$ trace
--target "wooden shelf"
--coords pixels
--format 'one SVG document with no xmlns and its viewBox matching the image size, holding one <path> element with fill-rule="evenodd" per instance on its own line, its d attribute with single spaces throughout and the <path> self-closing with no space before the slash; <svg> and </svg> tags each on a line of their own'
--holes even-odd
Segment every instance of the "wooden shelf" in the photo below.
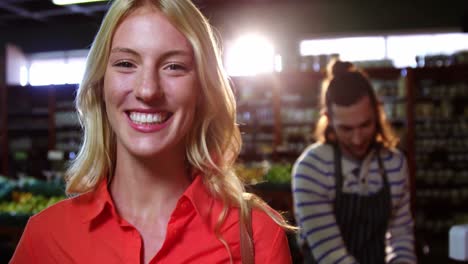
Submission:
<svg viewBox="0 0 468 264">
<path fill-rule="evenodd" d="M 74 98 L 77 85 L 64 85 L 32 86 L 2 86 L 0 83 L 0 122 L 2 122 L 0 128 L 1 140 L 0 144 L 2 153 L 1 157 L 2 169 L 0 173 L 7 175 L 16 170 L 7 166 L 14 164 L 11 152 L 13 151 L 7 143 L 8 139 L 30 137 L 32 142 L 36 142 L 38 137 L 47 139 L 46 144 L 35 146 L 34 152 L 46 153 L 43 155 L 31 155 L 26 162 L 32 166 L 39 166 L 42 168 L 48 164 L 47 157 L 47 151 L 55 149 L 56 141 L 56 133 L 62 131 L 81 131 L 80 125 L 66 125 L 58 128 L 55 122 L 55 114 L 59 112 L 70 111 L 75 111 L 74 108 L 68 106 L 62 107 L 57 107 L 57 105 L 66 105 L 74 102 Z M 29 168 L 33 171 L 37 171 L 39 168 Z M 15 105 L 17 101 L 19 105 Z"/>
<path fill-rule="evenodd" d="M 414 73 L 416 80 L 435 80 L 439 82 L 447 82 L 468 81 L 468 64 L 460 64 L 462 65 L 457 65 L 437 67 L 427 67 L 417 68 L 411 69 Z"/>
<path fill-rule="evenodd" d="M 407 111 L 410 121 L 409 136 L 411 159 L 409 164 L 414 174 L 424 171 L 432 171 L 436 169 L 449 169 L 455 172 L 468 169 L 465 165 L 466 161 L 450 161 L 448 156 L 462 154 L 463 151 L 450 149 L 449 141 L 465 139 L 459 135 L 453 135 L 454 129 L 444 126 L 458 122 L 464 123 L 468 118 L 457 115 L 451 117 L 435 116 L 415 116 L 416 106 L 420 104 L 439 104 L 446 101 L 462 104 L 468 100 L 468 96 L 460 94 L 458 90 L 450 95 L 450 90 L 440 90 L 451 86 L 458 83 L 464 83 L 468 86 L 468 65 L 456 65 L 452 66 L 416 68 L 407 70 L 408 91 L 413 95 L 409 98 L 409 106 Z M 463 193 L 468 187 L 468 183 L 456 182 L 460 180 L 452 177 L 444 182 L 438 177 L 418 174 L 417 178 L 413 176 L 413 205 L 415 209 L 415 215 L 422 217 L 416 224 L 417 241 L 425 240 L 430 251 L 420 255 L 419 261 L 433 259 L 445 255 L 445 257 L 436 263 L 452 263 L 445 254 L 447 243 L 443 241 L 445 249 L 431 248 L 430 245 L 439 242 L 442 236 L 446 241 L 448 228 L 427 228 L 418 224 L 431 222 L 436 223 L 450 221 L 454 214 L 466 212 L 464 205 L 468 200 Z M 432 146 L 419 149 L 422 140 L 432 140 L 443 141 L 442 146 Z M 444 129 L 439 129 L 441 124 Z M 437 195 L 432 196 L 432 192 Z"/>
</svg>

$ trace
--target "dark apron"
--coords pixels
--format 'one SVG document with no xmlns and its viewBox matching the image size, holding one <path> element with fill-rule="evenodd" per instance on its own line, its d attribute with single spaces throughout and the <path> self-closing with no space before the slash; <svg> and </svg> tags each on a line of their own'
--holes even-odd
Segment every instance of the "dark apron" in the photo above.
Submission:
<svg viewBox="0 0 468 264">
<path fill-rule="evenodd" d="M 385 264 L 385 237 L 391 213 L 391 195 L 387 175 L 381 158 L 379 154 L 379 147 L 377 150 L 377 155 L 379 170 L 383 179 L 383 187 L 375 194 L 368 196 L 362 196 L 357 194 L 345 193 L 342 192 L 343 182 L 341 152 L 338 146 L 334 146 L 334 151 L 336 190 L 336 196 L 334 204 L 334 213 L 346 248 L 359 264 Z"/>
<path fill-rule="evenodd" d="M 379 170 L 383 179 L 383 187 L 376 193 L 370 196 L 362 196 L 357 194 L 343 193 L 342 189 L 343 185 L 343 180 L 341 158 L 341 152 L 338 146 L 334 146 L 335 185 L 336 193 L 334 204 L 334 215 L 347 251 L 354 257 L 359 264 L 385 264 L 385 237 L 391 213 L 391 195 L 387 175 L 381 158 L 379 154 L 379 148 L 377 148 L 377 155 Z M 311 253 L 306 241 L 302 248 L 304 263 L 311 264 L 317 263 Z"/>
</svg>

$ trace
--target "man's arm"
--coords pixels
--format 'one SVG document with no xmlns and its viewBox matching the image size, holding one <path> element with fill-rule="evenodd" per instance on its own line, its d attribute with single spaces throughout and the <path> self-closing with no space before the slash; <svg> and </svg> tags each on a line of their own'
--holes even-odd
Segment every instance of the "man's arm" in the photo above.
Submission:
<svg viewBox="0 0 468 264">
<path fill-rule="evenodd" d="M 400 166 L 395 168 L 400 168 L 400 172 L 394 173 L 389 179 L 391 187 L 392 201 L 392 213 L 389 225 L 387 240 L 387 244 L 390 250 L 387 253 L 387 263 L 400 263 L 415 264 L 417 261 L 414 249 L 414 223 L 410 206 L 410 195 L 408 172 L 406 160 L 402 154 L 400 154 Z"/>
</svg>

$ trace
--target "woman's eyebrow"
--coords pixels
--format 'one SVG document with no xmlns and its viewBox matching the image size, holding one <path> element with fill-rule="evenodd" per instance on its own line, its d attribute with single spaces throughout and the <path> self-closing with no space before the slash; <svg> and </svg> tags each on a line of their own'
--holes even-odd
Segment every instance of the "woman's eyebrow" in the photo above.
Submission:
<svg viewBox="0 0 468 264">
<path fill-rule="evenodd" d="M 192 57 L 190 52 L 183 50 L 171 50 L 166 52 L 160 57 L 166 58 L 176 56 Z"/>
<path fill-rule="evenodd" d="M 120 52 L 125 53 L 129 53 L 137 56 L 140 54 L 134 50 L 129 48 L 116 47 L 112 49 L 111 48 L 111 53 L 116 53 Z"/>
</svg>

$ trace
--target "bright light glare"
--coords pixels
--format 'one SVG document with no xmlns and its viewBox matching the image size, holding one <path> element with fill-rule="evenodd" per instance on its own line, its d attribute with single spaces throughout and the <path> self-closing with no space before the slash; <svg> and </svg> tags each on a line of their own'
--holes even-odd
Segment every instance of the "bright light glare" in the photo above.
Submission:
<svg viewBox="0 0 468 264">
<path fill-rule="evenodd" d="M 275 60 L 274 47 L 268 40 L 258 35 L 252 35 L 247 35 L 240 38 L 227 48 L 226 59 L 226 69 L 229 75 L 234 76 L 240 76 L 255 75 L 261 73 L 271 72 L 274 70 Z"/>
<path fill-rule="evenodd" d="M 421 35 L 399 36 L 388 36 L 387 41 L 388 57 L 392 59 L 396 67 L 416 67 L 417 65 L 415 58 L 418 54 L 419 56 L 443 54 L 449 55 L 462 50 L 468 50 L 468 34 L 454 33 L 449 33 L 445 34 L 433 34 Z"/>
<path fill-rule="evenodd" d="M 39 85 L 58 84 L 63 83 L 63 77 L 65 72 L 63 65 L 63 61 L 59 59 L 55 59 L 53 60 L 43 60 L 45 61 L 40 60 L 32 62 L 30 68 L 30 73 L 29 80 L 31 85 Z"/>
<path fill-rule="evenodd" d="M 92 2 L 107 1 L 105 0 L 53 0 L 52 2 L 56 5 L 69 5 L 74 4 L 87 3 Z"/>
<path fill-rule="evenodd" d="M 277 54 L 276 56 L 275 54 L 274 61 L 274 67 L 276 72 L 281 72 L 283 68 L 282 65 L 282 59 L 281 55 Z"/>
<path fill-rule="evenodd" d="M 86 58 L 69 58 L 65 61 L 64 59 L 50 59 L 38 60 L 32 61 L 29 72 L 29 81 L 31 85 L 44 85 L 55 84 L 78 83 L 80 82 L 83 76 L 85 65 Z"/>
<path fill-rule="evenodd" d="M 313 55 L 320 55 L 339 54 L 340 59 L 348 61 L 380 60 L 385 58 L 385 37 L 349 37 L 347 38 L 321 39 L 317 40 L 305 40 L 300 43 L 300 52 L 302 56 Z"/>
<path fill-rule="evenodd" d="M 339 54 L 342 60 L 351 61 L 379 60 L 388 59 L 392 61 L 394 66 L 399 68 L 410 67 L 417 67 L 415 56 L 436 55 L 442 54 L 449 55 L 464 50 L 468 50 L 468 34 L 464 33 L 435 33 L 433 34 L 399 35 L 364 37 L 336 38 L 305 40 L 300 43 L 300 52 L 302 56 L 313 55 L 322 55 Z"/>
<path fill-rule="evenodd" d="M 86 58 L 69 58 L 67 64 L 68 73 L 66 78 L 66 82 L 69 83 L 80 83 L 84 74 L 86 62 Z"/>
<path fill-rule="evenodd" d="M 26 66 L 21 66 L 20 69 L 20 85 L 23 86 L 27 85 L 28 81 L 28 70 Z"/>
</svg>

